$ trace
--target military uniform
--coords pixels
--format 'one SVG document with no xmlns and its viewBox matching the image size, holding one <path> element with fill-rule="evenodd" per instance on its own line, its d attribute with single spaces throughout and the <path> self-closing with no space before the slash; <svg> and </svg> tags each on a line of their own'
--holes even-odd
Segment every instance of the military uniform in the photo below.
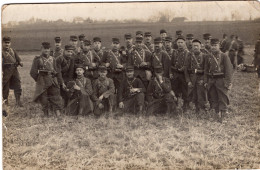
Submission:
<svg viewBox="0 0 260 170">
<path fill-rule="evenodd" d="M 254 65 L 256 66 L 258 75 L 258 78 L 260 78 L 260 39 L 258 40 L 257 41 L 255 45 L 255 49 L 254 60 Z M 260 37 L 260 34 L 259 35 Z"/>
<path fill-rule="evenodd" d="M 93 83 L 93 100 L 95 103 L 94 110 L 94 114 L 98 116 L 102 113 L 107 111 L 111 112 L 114 105 L 114 101 L 115 95 L 114 97 L 115 89 L 115 88 L 113 80 L 109 78 L 104 78 L 98 77 L 100 78 L 95 79 Z M 101 71 L 106 70 L 106 67 L 102 66 L 100 66 L 99 70 Z M 103 99 L 101 100 L 98 98 L 102 95 L 103 95 Z M 100 108 L 99 106 L 100 102 L 103 106 L 103 108 Z"/>
<path fill-rule="evenodd" d="M 145 42 L 143 46 L 143 49 L 148 50 L 151 54 L 154 50 L 154 44 L 150 42 Z M 151 32 L 145 32 L 144 37 L 151 37 L 152 36 Z"/>
<path fill-rule="evenodd" d="M 202 46 L 201 51 L 206 54 L 210 54 L 211 52 L 211 47 L 210 43 L 204 43 L 206 44 L 202 44 Z M 204 35 L 203 33 L 203 39 L 206 41 L 210 41 L 211 37 L 212 37 L 209 33 L 205 33 Z"/>
<path fill-rule="evenodd" d="M 181 30 L 177 30 L 176 33 L 176 35 L 175 35 L 177 39 L 180 35 L 181 37 L 183 33 Z M 178 49 L 177 41 L 175 40 L 172 45 L 173 45 L 173 49 L 176 50 Z"/>
<path fill-rule="evenodd" d="M 65 50 L 60 47 L 55 47 L 55 50 L 51 52 L 53 53 L 49 54 L 55 58 L 57 58 L 63 55 L 64 51 Z M 55 39 L 55 43 L 60 43 L 61 41 L 61 37 L 55 37 L 54 41 Z"/>
<path fill-rule="evenodd" d="M 231 85 L 232 69 L 232 65 L 228 56 L 220 51 L 213 53 L 207 57 L 205 58 L 204 77 L 204 82 L 208 84 L 207 85 L 209 93 L 209 101 L 212 109 L 213 108 L 218 113 L 220 110 L 222 113 L 227 112 L 227 105 L 229 104 L 228 91 Z M 219 43 L 218 39 L 212 39 L 210 44 Z"/>
<path fill-rule="evenodd" d="M 206 103 L 207 103 L 207 99 L 206 95 L 207 92 L 204 86 L 204 65 L 206 56 L 207 55 L 201 52 L 193 52 L 188 54 L 186 62 L 186 67 L 185 72 L 186 76 L 186 81 L 187 83 L 190 82 L 192 83 L 192 89 L 188 89 L 190 90 L 192 94 L 192 98 L 194 103 L 196 107 L 196 110 L 199 111 L 199 109 L 205 109 Z M 195 39 L 193 42 L 197 42 L 201 43 L 200 41 Z"/>
<path fill-rule="evenodd" d="M 17 68 L 19 65 L 22 66 L 20 57 L 19 56 L 15 50 L 11 48 L 3 48 L 2 55 L 2 67 L 3 75 L 2 79 L 3 93 L 3 100 L 6 100 L 6 103 L 8 103 L 9 89 L 13 89 L 14 91 L 15 96 L 16 100 L 16 104 L 19 106 L 23 106 L 22 105 L 20 101 L 20 97 L 22 92 L 21 83 L 21 81 L 19 73 Z M 11 42 L 11 38 L 9 37 L 4 37 L 3 40 L 3 42 Z"/>
<path fill-rule="evenodd" d="M 74 46 L 73 55 L 73 57 L 75 57 L 80 53 L 81 49 L 80 47 Z M 71 35 L 70 37 L 70 41 L 75 41 L 73 42 L 78 41 L 78 37 L 74 35 Z"/>
<path fill-rule="evenodd" d="M 193 40 L 194 39 L 194 35 L 192 34 L 187 34 L 186 36 L 186 40 L 189 41 Z M 186 42 L 187 49 L 191 52 L 192 50 L 192 43 L 188 43 Z"/>
<path fill-rule="evenodd" d="M 182 98 L 184 101 L 183 109 L 187 109 L 188 103 L 188 88 L 186 80 L 185 70 L 186 64 L 186 60 L 189 54 L 189 51 L 186 49 L 177 49 L 179 50 L 175 50 L 171 58 L 171 65 L 172 83 L 172 88 L 175 94 L 179 97 L 182 95 Z M 176 39 L 183 39 L 185 42 L 185 38 L 182 36 L 180 36 Z"/>
<path fill-rule="evenodd" d="M 149 83 L 147 90 L 146 97 L 148 102 L 147 113 L 149 115 L 153 114 L 154 113 L 160 113 L 164 112 L 168 113 L 168 114 L 172 112 L 175 106 L 174 99 L 171 93 L 171 83 L 169 78 L 163 77 L 162 78 L 162 82 L 156 77 L 154 77 Z M 155 67 L 155 72 L 161 73 L 163 70 L 162 66 L 159 66 Z"/>
<path fill-rule="evenodd" d="M 172 46 L 167 47 L 169 46 L 165 46 L 165 50 L 169 56 L 170 59 L 172 55 L 174 51 L 174 49 L 172 47 Z M 166 37 L 165 40 L 165 42 L 172 42 L 172 38 L 170 37 Z"/>
<path fill-rule="evenodd" d="M 148 51 L 143 49 L 138 48 L 134 48 L 136 49 L 131 53 L 128 61 L 128 65 L 130 65 L 134 66 L 134 73 L 135 77 L 139 77 L 145 86 L 146 88 L 148 85 L 151 74 L 151 59 L 152 54 Z M 142 38 L 136 38 L 136 41 L 142 42 Z M 141 62 L 145 62 L 148 64 L 144 66 L 141 66 Z M 149 74 L 150 74 L 150 75 L 146 75 Z"/>
<path fill-rule="evenodd" d="M 34 94 L 33 101 L 38 102 L 40 102 L 45 115 L 48 115 L 48 109 L 50 108 L 49 105 L 51 105 L 54 110 L 58 113 L 62 108 L 62 104 L 60 94 L 60 89 L 59 91 L 60 86 L 57 79 L 57 75 L 59 78 L 59 73 L 57 68 L 56 67 L 56 61 L 54 57 L 50 56 L 46 56 L 40 55 L 41 56 L 36 56 L 33 61 L 32 66 L 30 72 L 31 77 L 36 81 L 36 89 Z M 43 48 L 49 49 L 50 48 L 50 44 L 46 42 L 45 42 L 43 43 L 42 44 Z"/>
<path fill-rule="evenodd" d="M 224 48 L 226 48 L 227 38 L 226 39 L 227 35 L 225 34 L 223 34 L 223 39 L 220 43 L 220 50 L 224 53 L 225 53 L 227 49 Z"/>
<path fill-rule="evenodd" d="M 232 38 L 232 40 L 228 41 L 226 45 L 226 47 L 228 54 L 229 57 L 234 69 L 238 68 L 237 67 L 237 57 L 238 45 L 236 41 Z"/>
<path fill-rule="evenodd" d="M 142 82 L 139 78 L 134 77 L 132 78 L 125 78 L 121 85 L 120 84 L 119 93 L 119 105 L 121 101 L 122 103 L 123 101 L 124 106 L 123 110 L 126 111 L 133 111 L 132 109 L 136 108 L 139 111 L 137 112 L 142 112 L 144 104 L 144 94 L 146 90 Z M 126 71 L 134 71 L 134 67 L 132 66 L 130 66 L 126 68 Z M 138 91 L 132 92 L 131 89 L 136 89 L 134 88 L 138 88 Z"/>
<path fill-rule="evenodd" d="M 244 46 L 243 41 L 238 38 L 237 39 L 238 48 L 237 57 L 237 65 L 242 64 L 244 62 L 243 55 L 245 54 L 244 51 Z"/>
</svg>

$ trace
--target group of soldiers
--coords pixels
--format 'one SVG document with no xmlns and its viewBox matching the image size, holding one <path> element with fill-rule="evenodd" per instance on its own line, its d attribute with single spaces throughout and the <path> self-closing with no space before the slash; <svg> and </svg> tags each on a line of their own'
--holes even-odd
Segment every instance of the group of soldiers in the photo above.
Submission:
<svg viewBox="0 0 260 170">
<path fill-rule="evenodd" d="M 43 42 L 41 48 L 41 54 L 35 57 L 32 63 L 30 74 L 36 83 L 36 88 L 33 101 L 41 103 L 44 115 L 48 116 L 51 110 L 58 116 L 62 114 L 82 115 L 93 113 L 98 116 L 105 112 L 117 112 L 121 113 L 132 112 L 139 114 L 149 114 L 160 113 L 173 114 L 176 110 L 177 103 L 182 99 L 183 101 L 182 109 L 184 113 L 188 110 L 191 102 L 195 104 L 196 112 L 207 112 L 209 108 L 214 109 L 218 120 L 222 120 L 227 111 L 227 107 L 229 103 L 228 92 L 231 87 L 232 75 L 238 63 L 238 52 L 241 48 L 235 36 L 231 35 L 229 40 L 225 39 L 221 40 L 212 37 L 209 33 L 203 34 L 204 43 L 194 38 L 194 34 L 188 34 L 184 36 L 182 30 L 176 31 L 175 40 L 168 35 L 166 30 L 160 30 L 160 37 L 153 38 L 151 32 L 147 32 L 137 31 L 134 38 L 130 33 L 124 34 L 124 41 L 125 45 L 121 47 L 119 38 L 112 38 L 110 50 L 102 46 L 102 42 L 100 37 L 95 37 L 91 40 L 87 38 L 82 34 L 78 36 L 71 35 L 69 43 L 62 49 L 62 37 L 54 37 L 55 48 L 51 51 L 51 46 L 49 42 Z M 20 100 L 21 92 L 21 83 L 17 67 L 23 65 L 17 53 L 10 47 L 11 43 L 11 37 L 3 37 L 3 97 L 6 103 L 8 103 L 8 98 L 9 88 L 14 89 L 17 106 L 23 106 Z"/>
</svg>

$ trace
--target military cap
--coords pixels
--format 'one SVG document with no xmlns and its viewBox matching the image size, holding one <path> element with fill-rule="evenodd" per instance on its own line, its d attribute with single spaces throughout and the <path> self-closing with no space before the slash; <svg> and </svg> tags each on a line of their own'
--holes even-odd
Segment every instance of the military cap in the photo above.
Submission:
<svg viewBox="0 0 260 170">
<path fill-rule="evenodd" d="M 211 39 L 211 35 L 209 33 L 205 33 L 204 35 L 203 33 L 203 38 L 204 40 Z"/>
<path fill-rule="evenodd" d="M 177 42 L 180 38 L 181 39 L 185 41 L 185 37 L 181 35 L 179 35 L 176 39 Z"/>
<path fill-rule="evenodd" d="M 161 37 L 158 37 L 154 39 L 154 43 L 162 43 L 162 41 Z"/>
<path fill-rule="evenodd" d="M 223 38 L 228 36 L 227 35 L 225 32 L 223 35 Z"/>
<path fill-rule="evenodd" d="M 79 40 L 78 39 L 77 36 L 73 35 L 71 35 L 70 38 L 70 40 L 75 41 Z"/>
<path fill-rule="evenodd" d="M 141 31 L 136 31 L 136 35 L 140 35 L 139 34 L 143 35 L 143 32 Z"/>
<path fill-rule="evenodd" d="M 183 32 L 181 30 L 177 30 L 176 33 L 176 35 L 182 35 Z"/>
<path fill-rule="evenodd" d="M 199 39 L 195 39 L 191 42 L 193 43 L 197 42 L 201 44 L 201 41 Z"/>
<path fill-rule="evenodd" d="M 160 30 L 160 34 L 165 33 L 167 33 L 166 30 L 162 29 Z"/>
<path fill-rule="evenodd" d="M 84 71 L 86 69 L 84 65 L 82 64 L 75 64 L 75 70 L 78 68 L 82 68 Z"/>
<path fill-rule="evenodd" d="M 83 41 L 85 46 L 86 44 L 87 46 L 91 45 L 91 41 L 87 39 L 84 39 Z"/>
<path fill-rule="evenodd" d="M 212 44 L 216 44 L 220 43 L 219 39 L 215 38 L 212 38 L 210 43 Z"/>
<path fill-rule="evenodd" d="M 127 33 L 124 35 L 125 39 L 131 39 L 132 37 L 131 33 Z"/>
<path fill-rule="evenodd" d="M 101 65 L 98 67 L 98 71 L 103 72 L 103 71 L 107 71 L 107 67 L 103 65 Z"/>
<path fill-rule="evenodd" d="M 166 38 L 165 36 L 165 41 L 168 42 L 172 42 L 172 37 L 167 36 Z"/>
<path fill-rule="evenodd" d="M 74 50 L 76 48 L 74 46 L 70 45 L 65 45 L 65 50 Z"/>
<path fill-rule="evenodd" d="M 194 35 L 192 34 L 187 34 L 186 37 L 186 39 L 193 39 L 194 37 Z"/>
<path fill-rule="evenodd" d="M 163 72 L 163 68 L 162 65 L 158 65 L 154 67 L 155 74 L 156 73 L 162 73 Z"/>
<path fill-rule="evenodd" d="M 234 38 L 236 36 L 232 34 L 230 37 L 230 38 Z"/>
<path fill-rule="evenodd" d="M 99 37 L 94 37 L 93 40 L 93 42 L 101 42 L 101 38 Z"/>
<path fill-rule="evenodd" d="M 55 37 L 54 39 L 56 43 L 60 43 L 61 41 L 61 37 Z"/>
<path fill-rule="evenodd" d="M 85 37 L 85 36 L 86 35 L 82 34 L 78 36 L 79 41 L 83 41 Z"/>
<path fill-rule="evenodd" d="M 136 37 L 135 43 L 136 42 L 142 42 L 143 40 L 143 38 L 141 37 Z"/>
<path fill-rule="evenodd" d="M 11 42 L 11 38 L 7 36 L 3 37 L 3 42 Z"/>
<path fill-rule="evenodd" d="M 152 36 L 151 32 L 145 32 L 144 35 L 145 37 Z"/>
<path fill-rule="evenodd" d="M 134 71 L 134 67 L 130 65 L 126 67 L 126 72 Z"/>
<path fill-rule="evenodd" d="M 48 42 L 42 42 L 42 47 L 45 49 L 50 49 L 50 43 Z"/>
<path fill-rule="evenodd" d="M 112 42 L 115 43 L 119 44 L 120 43 L 118 38 L 112 38 Z"/>
</svg>

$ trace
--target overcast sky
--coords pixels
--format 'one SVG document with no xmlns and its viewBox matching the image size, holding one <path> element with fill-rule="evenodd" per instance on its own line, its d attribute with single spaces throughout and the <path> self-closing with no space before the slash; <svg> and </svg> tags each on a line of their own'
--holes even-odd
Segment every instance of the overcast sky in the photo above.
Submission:
<svg viewBox="0 0 260 170">
<path fill-rule="evenodd" d="M 62 19 L 68 21 L 72 21 L 74 17 L 79 16 L 83 18 L 90 18 L 99 20 L 103 19 L 107 20 L 112 19 L 112 20 L 116 19 L 120 20 L 125 19 L 137 19 L 146 20 L 152 16 L 164 11 L 171 14 L 172 17 L 185 17 L 190 21 L 213 20 L 222 20 L 225 18 L 230 20 L 232 12 L 238 19 L 247 20 L 251 17 L 253 19 L 260 17 L 260 3 L 256 1 L 246 2 L 248 1 L 227 1 L 223 2 L 219 1 L 217 2 L 151 2 L 139 3 L 141 2 L 133 3 L 85 3 L 49 4 L 30 4 L 8 5 L 2 12 L 2 21 L 4 24 L 10 21 L 22 21 L 27 20 L 33 17 L 49 20 L 55 20 Z"/>
</svg>

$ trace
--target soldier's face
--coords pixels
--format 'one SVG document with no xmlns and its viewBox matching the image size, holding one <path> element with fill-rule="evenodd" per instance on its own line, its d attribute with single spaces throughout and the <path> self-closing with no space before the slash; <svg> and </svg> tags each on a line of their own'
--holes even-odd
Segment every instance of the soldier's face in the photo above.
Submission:
<svg viewBox="0 0 260 170">
<path fill-rule="evenodd" d="M 178 38 L 177 43 L 178 48 L 184 48 L 185 46 L 185 41 L 183 39 L 179 39 Z"/>
<path fill-rule="evenodd" d="M 210 39 L 205 39 L 205 43 L 206 45 L 210 45 Z"/>
<path fill-rule="evenodd" d="M 56 48 L 60 48 L 61 46 L 61 42 L 55 42 L 55 46 Z"/>
<path fill-rule="evenodd" d="M 105 78 L 107 74 L 107 73 L 106 69 L 105 71 L 99 71 L 99 75 L 101 78 Z"/>
<path fill-rule="evenodd" d="M 151 42 L 152 41 L 152 37 L 150 36 L 146 36 L 145 39 L 146 42 Z"/>
<path fill-rule="evenodd" d="M 162 48 L 163 44 L 161 43 L 156 43 L 154 44 L 155 46 L 155 50 L 160 50 Z"/>
<path fill-rule="evenodd" d="M 142 47 L 142 42 L 136 42 L 135 45 L 137 48 L 141 49 Z"/>
<path fill-rule="evenodd" d="M 3 48 L 7 49 L 10 48 L 11 44 L 11 42 L 3 42 Z"/>
<path fill-rule="evenodd" d="M 50 54 L 50 48 L 43 48 L 42 46 L 42 54 L 46 56 Z"/>
<path fill-rule="evenodd" d="M 212 52 L 218 52 L 220 49 L 220 44 L 219 43 L 217 44 L 211 44 L 211 48 Z"/>
<path fill-rule="evenodd" d="M 162 39 L 166 39 L 164 38 L 167 37 L 167 33 L 161 33 L 160 35 Z"/>
<path fill-rule="evenodd" d="M 201 47 L 201 44 L 199 42 L 195 42 L 193 43 L 192 44 L 192 49 L 195 53 L 196 52 L 200 51 Z"/>
<path fill-rule="evenodd" d="M 136 37 L 143 38 L 143 35 L 141 34 L 137 34 Z"/>
<path fill-rule="evenodd" d="M 192 44 L 193 39 L 187 39 L 186 42 L 188 44 Z"/>
<path fill-rule="evenodd" d="M 121 44 L 117 43 L 113 42 L 111 45 L 112 49 L 119 49 L 120 45 Z"/>
<path fill-rule="evenodd" d="M 83 51 L 89 51 L 91 49 L 91 45 L 84 45 L 84 43 L 82 49 L 83 47 Z"/>
<path fill-rule="evenodd" d="M 172 42 L 167 41 L 166 40 L 165 45 L 167 48 L 171 48 L 172 46 Z"/>
<path fill-rule="evenodd" d="M 79 41 L 79 44 L 82 49 L 84 45 L 84 41 Z"/>
<path fill-rule="evenodd" d="M 133 43 L 133 39 L 131 38 L 129 39 L 125 39 L 126 45 L 132 45 Z"/>
<path fill-rule="evenodd" d="M 70 45 L 74 46 L 75 48 L 77 46 L 78 42 L 79 41 L 74 41 L 70 40 Z"/>
<path fill-rule="evenodd" d="M 78 76 L 82 76 L 84 73 L 84 69 L 82 68 L 76 68 L 76 73 Z"/>
<path fill-rule="evenodd" d="M 97 41 L 96 40 L 93 44 L 94 49 L 99 50 L 101 49 L 101 42 Z"/>
<path fill-rule="evenodd" d="M 73 50 L 65 50 L 64 52 L 65 56 L 70 57 L 72 56 L 73 52 Z"/>
<path fill-rule="evenodd" d="M 126 75 L 128 78 L 133 78 L 134 76 L 134 71 L 128 71 L 127 70 Z"/>
</svg>

